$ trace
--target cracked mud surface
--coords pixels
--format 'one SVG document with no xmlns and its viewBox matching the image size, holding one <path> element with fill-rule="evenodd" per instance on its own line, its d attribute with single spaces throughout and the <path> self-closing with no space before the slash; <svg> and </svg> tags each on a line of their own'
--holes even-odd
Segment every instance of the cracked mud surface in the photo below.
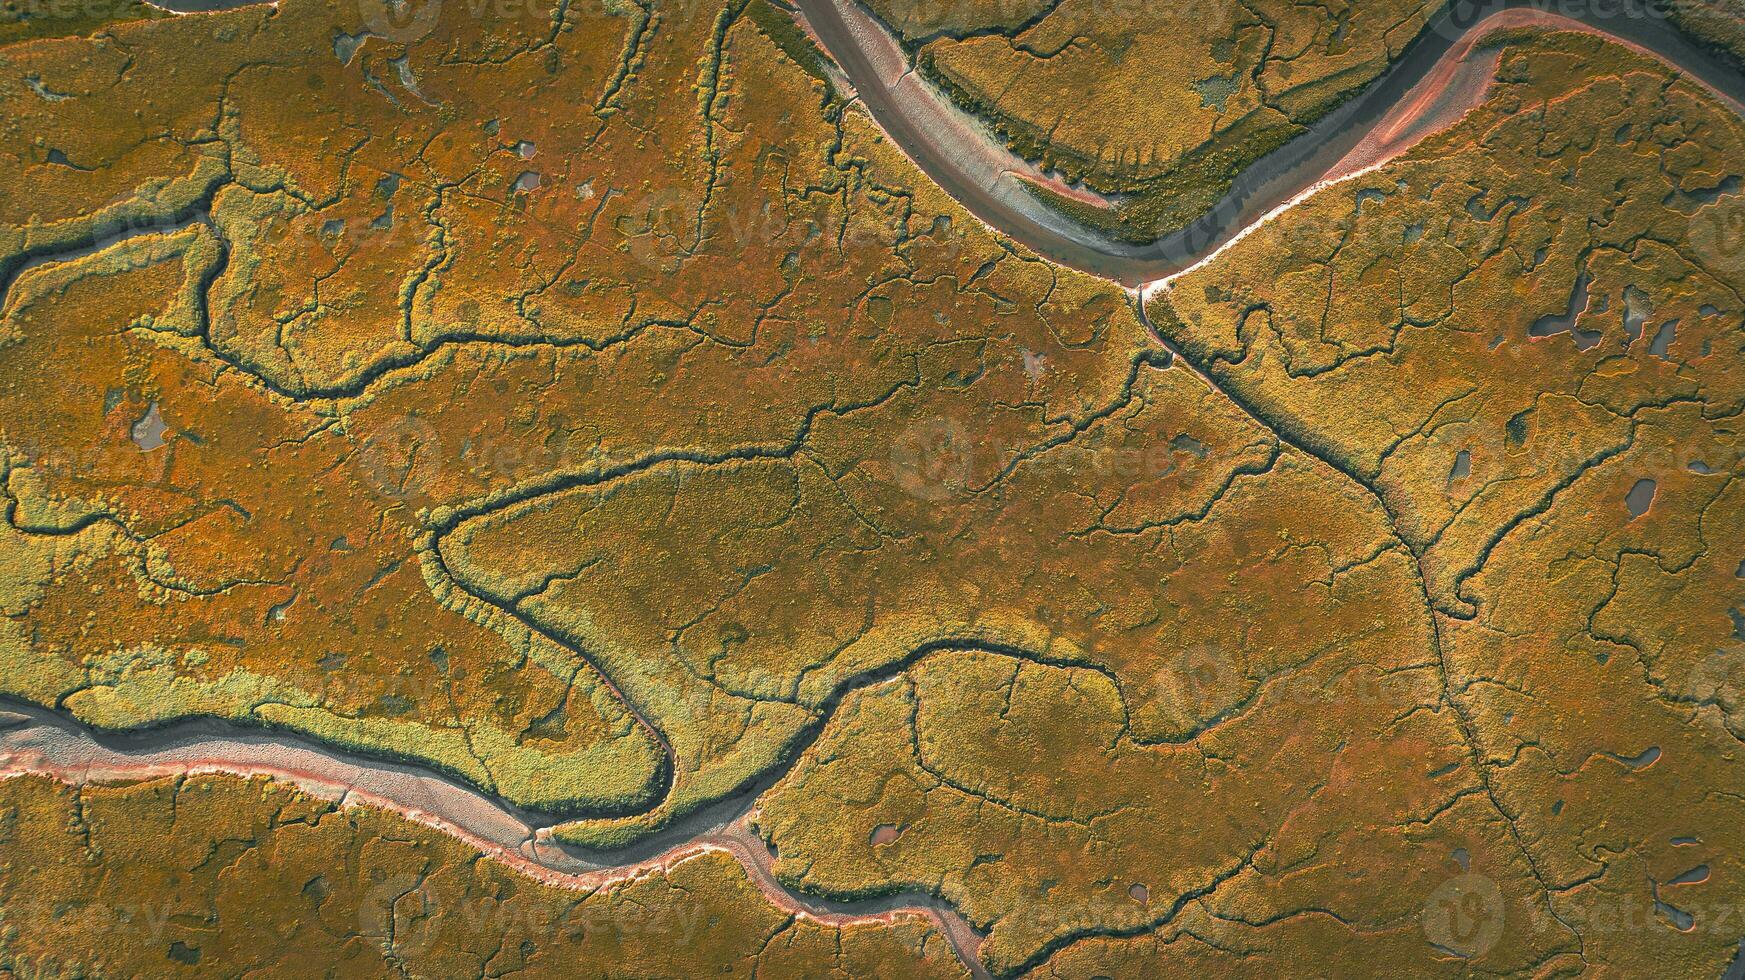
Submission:
<svg viewBox="0 0 1745 980">
<path fill-rule="evenodd" d="M 0 46 L 0 187 L 0 259 L 0 855 L 0 965 L 19 973 L 290 975 L 311 957 L 357 975 L 1143 975 L 1280 973 L 1312 961 L 1323 974 L 1721 975 L 1740 948 L 1745 642 L 1740 459 L 1745 122 L 1658 61 L 1590 35 L 1523 29 L 1505 39 L 1482 105 L 1392 161 L 1311 195 L 1203 264 L 1140 294 L 1048 262 L 982 224 L 925 177 L 854 103 L 788 11 L 766 2 L 569 4 L 385 21 L 373 6 L 282 4 L 108 26 Z M 1007 23 L 973 40 L 1010 49 Z"/>
</svg>

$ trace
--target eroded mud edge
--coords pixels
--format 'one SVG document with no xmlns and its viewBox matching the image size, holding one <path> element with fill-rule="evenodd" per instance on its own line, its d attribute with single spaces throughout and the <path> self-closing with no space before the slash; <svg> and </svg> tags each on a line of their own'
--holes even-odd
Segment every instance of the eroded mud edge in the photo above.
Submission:
<svg viewBox="0 0 1745 980">
<path fill-rule="evenodd" d="M 635 846 L 618 851 L 585 854 L 551 839 L 549 822 L 506 805 L 448 777 L 411 765 L 378 761 L 326 748 L 312 741 L 206 719 L 128 733 L 103 733 L 46 709 L 10 698 L 0 700 L 0 781 L 37 774 L 75 787 L 205 775 L 272 779 L 343 807 L 361 806 L 386 811 L 456 839 L 512 869 L 550 886 L 591 892 L 643 878 L 711 851 L 731 854 L 772 906 L 791 916 L 837 927 L 923 918 L 939 929 L 972 976 L 989 976 L 978 957 L 983 937 L 949 905 L 931 896 L 912 892 L 843 903 L 800 895 L 780 884 L 773 870 L 775 856 L 750 826 L 756 817 L 755 794 L 745 794 L 699 812 Z"/>
</svg>

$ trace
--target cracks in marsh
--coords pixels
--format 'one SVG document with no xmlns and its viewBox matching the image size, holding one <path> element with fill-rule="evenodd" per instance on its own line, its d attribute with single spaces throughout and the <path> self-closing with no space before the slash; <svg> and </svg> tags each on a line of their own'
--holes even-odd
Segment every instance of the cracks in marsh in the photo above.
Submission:
<svg viewBox="0 0 1745 980">
<path fill-rule="evenodd" d="M 509 594 L 501 593 L 455 571 L 444 548 L 450 535 L 478 521 L 499 528 L 512 522 L 520 511 L 545 506 L 554 498 L 580 490 L 603 487 L 664 469 L 710 468 L 760 462 L 794 461 L 800 458 L 819 419 L 828 416 L 839 418 L 877 408 L 921 384 L 919 375 L 911 375 L 862 400 L 846 404 L 826 403 L 809 407 L 791 436 L 779 442 L 749 445 L 713 452 L 674 449 L 654 452 L 616 464 L 545 475 L 518 486 L 432 515 L 418 546 L 428 571 L 437 577 L 437 594 L 452 589 L 505 615 L 588 661 L 598 673 L 606 674 L 574 638 L 541 623 L 539 617 L 525 608 L 527 601 L 560 581 L 581 575 L 585 567 L 544 574 Z M 1158 366 L 1152 355 L 1137 355 L 1114 402 L 1079 419 L 1065 418 L 1052 421 L 1067 428 L 1066 434 L 1045 441 L 1055 445 L 1087 429 L 1133 399 L 1132 389 L 1144 369 Z M 736 690 L 692 669 L 693 676 L 728 696 L 754 701 L 790 703 L 818 715 L 823 709 L 798 697 Z M 653 719 L 620 688 L 613 688 L 670 754 L 672 750 Z M 746 583 L 761 573 L 754 568 L 748 572 Z M 936 643 L 924 649 L 939 649 Z"/>
<path fill-rule="evenodd" d="M 665 751 L 667 763 L 660 795 L 662 802 L 669 797 L 675 777 L 672 748 L 661 731 L 615 683 L 573 640 L 542 627 L 520 608 L 530 594 L 501 597 L 463 586 L 441 556 L 441 537 L 465 520 L 494 513 L 550 495 L 630 477 L 665 464 L 711 466 L 758 460 L 790 459 L 799 454 L 815 421 L 826 414 L 843 414 L 876 405 L 917 382 L 907 380 L 865 404 L 844 406 L 820 405 L 809 409 L 795 436 L 784 443 L 748 447 L 716 453 L 669 451 L 651 454 L 633 462 L 579 474 L 560 474 L 544 478 L 532 485 L 445 513 L 436 523 L 426 555 L 434 554 L 437 572 L 466 594 L 494 607 L 537 635 L 573 653 L 605 681 L 615 696 Z M 810 740 L 833 718 L 835 705 L 853 692 L 896 675 L 926 655 L 947 650 L 990 649 L 985 642 L 953 638 L 915 649 L 897 663 L 844 680 L 817 710 L 812 724 L 793 739 L 782 761 L 753 778 L 757 781 L 779 780 L 803 753 Z M 1163 343 L 1167 356 L 1152 352 L 1136 357 L 1119 397 L 1085 418 L 1064 420 L 1069 431 L 1052 436 L 1038 448 L 1011 463 L 1001 477 L 1010 476 L 1025 459 L 1071 440 L 1133 400 L 1132 386 L 1142 370 L 1172 366 L 1181 353 Z M 1037 662 L 1050 662 L 1050 654 L 1011 648 L 993 651 Z M 1322 458 L 1281 436 L 1280 442 L 1317 459 Z M 1168 924 L 1185 901 L 1154 925 Z M 1059 663 L 1087 667 L 1094 664 L 1052 658 Z M 541 591 L 562 576 L 553 576 L 539 585 Z M 1277 436 L 1276 430 L 1257 419 L 1261 427 Z M 1268 469 L 1277 457 L 1276 446 L 1267 463 Z M 1228 398 L 1230 394 L 1213 383 L 1212 388 Z"/>
<path fill-rule="evenodd" d="M 345 380 L 326 385 L 308 385 L 300 377 L 294 384 L 275 380 L 267 370 L 245 358 L 224 352 L 211 336 L 206 310 L 202 306 L 197 328 L 190 338 L 201 342 L 207 352 L 249 382 L 294 403 L 319 398 L 334 398 L 363 393 L 372 382 L 391 371 L 415 366 L 427 356 L 444 344 L 474 342 L 516 346 L 515 340 L 501 337 L 447 335 L 409 353 L 382 359 L 366 370 Z M 230 256 L 229 245 L 223 240 L 222 231 L 211 221 L 211 209 L 219 194 L 227 187 L 246 186 L 226 172 L 217 177 L 201 193 L 189 223 L 197 223 L 218 242 L 221 248 L 215 261 L 204 267 L 199 274 L 199 290 L 202 298 L 217 279 L 225 274 Z M 811 411 L 793 448 L 780 447 L 772 452 L 747 451 L 742 458 L 789 458 L 797 452 L 799 442 L 804 442 L 805 432 L 821 411 L 837 410 L 827 406 Z M 514 608 L 523 604 L 528 596 L 522 595 L 509 598 L 504 611 L 521 624 L 566 649 L 576 651 L 576 647 L 549 632 L 539 630 Z M 603 343 L 575 342 L 579 346 L 601 351 L 612 343 L 629 341 L 639 330 L 658 325 L 679 325 L 650 323 L 635 327 L 627 327 L 624 335 Z M 69 251 L 40 255 L 43 264 L 76 258 Z M 735 454 L 729 453 L 714 460 L 700 457 L 689 461 L 704 465 L 732 462 Z M 543 337 L 534 337 L 527 340 L 528 345 L 565 346 L 559 342 Z M 856 167 L 855 162 L 836 159 L 833 153 L 833 163 L 839 164 L 838 170 L 847 172 Z M 909 208 L 908 194 L 893 194 L 906 215 Z M 8 272 L 7 286 L 28 268 L 15 268 Z M 684 462 L 684 453 L 668 456 L 666 462 Z M 650 458 L 641 462 L 643 467 L 656 465 L 663 460 Z M 906 235 L 898 243 L 898 251 L 915 236 Z M 656 741 L 663 741 L 660 732 L 649 728 Z M 845 194 L 850 188 L 852 181 L 845 179 L 842 183 Z M 838 119 L 838 147 L 841 142 L 841 127 Z M 613 693 L 628 705 L 620 690 Z M 439 564 L 439 570 L 446 574 L 446 566 Z M 162 231 L 154 227 L 140 232 Z M 617 475 L 626 475 L 632 470 L 624 470 Z M 546 581 L 542 587 L 549 587 L 553 581 Z M 251 191 L 259 192 L 259 188 L 249 187 Z M 590 482 L 585 479 L 575 485 Z"/>
<path fill-rule="evenodd" d="M 1409 541 L 1383 493 L 1331 451 L 1314 451 L 1308 438 L 1287 433 L 1288 423 L 1265 417 L 1249 402 L 1189 358 L 1180 347 L 1167 339 L 1152 321 L 1147 310 L 1148 295 L 1142 289 L 1132 294 L 1134 309 L 1153 339 L 1202 383 L 1219 394 L 1283 444 L 1327 467 L 1370 498 L 1390 533 L 1411 556 L 1415 591 L 1428 619 L 1428 637 L 1434 656 L 1441 701 L 1449 707 L 1464 745 L 1466 758 L 1492 807 L 1503 820 L 1512 841 L 1542 893 L 1549 913 L 1576 939 L 1577 953 L 1585 958 L 1585 941 L 1579 930 L 1559 913 L 1553 902 L 1553 888 L 1519 829 L 1518 818 L 1500 799 L 1482 752 L 1471 710 L 1455 695 L 1449 657 L 1442 632 L 1441 613 L 1430 592 L 1423 553 Z"/>
<path fill-rule="evenodd" d="M 902 45 L 913 54 L 939 40 L 964 41 L 987 37 L 999 37 L 1012 40 L 1040 25 L 1055 13 L 1065 0 L 1045 0 L 1036 11 L 1012 23 L 991 25 L 979 28 L 961 28 L 942 26 L 928 33 L 912 35 L 902 28 L 891 23 L 865 0 L 846 0 L 860 6 L 892 36 L 901 39 Z"/>
<path fill-rule="evenodd" d="M 616 69 L 605 85 L 594 107 L 595 115 L 607 116 L 620 110 L 622 94 L 633 81 L 648 55 L 653 38 L 660 25 L 660 16 L 655 13 L 649 0 L 630 0 L 635 12 L 625 11 L 622 15 L 631 17 L 632 22 L 627 32 L 625 44 Z"/>
<path fill-rule="evenodd" d="M 747 826 L 753 801 L 737 798 L 728 814 L 704 814 L 703 822 L 650 843 L 588 858 L 543 838 L 549 823 L 441 771 L 402 761 L 380 762 L 292 735 L 254 732 L 239 724 L 208 719 L 173 723 L 144 731 L 114 732 L 81 722 L 63 709 L 48 709 L 0 694 L 0 711 L 15 717 L 0 733 L 0 761 L 7 775 L 38 775 L 70 785 L 71 811 L 67 829 L 93 859 L 104 850 L 86 813 L 84 796 L 89 786 L 127 780 L 133 765 L 170 778 L 174 791 L 167 800 L 171 821 L 176 818 L 179 794 L 194 790 L 187 780 L 194 774 L 277 779 L 304 786 L 314 806 L 298 803 L 295 818 L 271 817 L 266 826 L 317 826 L 328 816 L 358 805 L 394 814 L 461 841 L 473 850 L 464 860 L 469 868 L 490 857 L 539 881 L 591 896 L 620 882 L 633 881 L 711 851 L 726 851 L 769 904 L 785 913 L 839 927 L 909 915 L 930 920 L 974 976 L 986 976 L 975 956 L 982 938 L 949 905 L 932 896 L 910 891 L 847 901 L 826 900 L 791 889 L 771 872 L 775 856 Z M 201 865 L 232 865 L 259 840 L 251 836 L 231 836 L 210 846 Z M 315 755 L 286 770 L 281 754 L 286 750 Z M 416 845 L 418 837 L 390 834 L 383 838 Z M 407 775 L 421 779 L 405 799 Z M 416 882 L 400 896 L 419 890 Z"/>
<path fill-rule="evenodd" d="M 293 362 L 297 383 L 283 381 L 274 370 L 213 340 L 209 305 L 211 289 L 225 276 L 233 247 L 212 211 L 220 193 L 230 186 L 255 191 L 223 172 L 202 188 L 191 204 L 166 212 L 122 216 L 93 223 L 90 231 L 69 241 L 17 252 L 0 263 L 0 311 L 5 311 L 19 280 L 38 269 L 84 259 L 147 236 L 168 237 L 195 227 L 208 236 L 215 247 L 213 260 L 189 272 L 194 281 L 192 321 L 185 329 L 139 325 L 133 330 L 193 341 L 219 364 L 274 397 L 299 405 L 364 397 L 378 383 L 394 375 L 416 369 L 446 349 L 471 346 L 522 349 L 581 350 L 597 354 L 623 346 L 654 330 L 681 330 L 706 335 L 694 322 L 703 309 L 691 311 L 689 318 L 655 317 L 636 318 L 633 306 L 616 332 L 597 337 L 556 337 L 537 329 L 517 331 L 448 328 L 423 340 L 415 339 L 414 308 L 427 280 L 453 257 L 444 245 L 401 288 L 400 350 L 384 350 L 343 378 L 308 384 Z M 443 225 L 434 216 L 445 192 L 459 190 L 452 184 L 433 189 L 437 197 L 425 214 L 436 229 L 439 243 L 445 238 Z"/>
<path fill-rule="evenodd" d="M 1164 911 L 1148 920 L 1131 927 L 1090 926 L 1073 929 L 1048 941 L 1023 961 L 1005 973 L 1011 977 L 1029 973 L 1040 968 L 1059 952 L 1082 941 L 1098 938 L 1127 938 L 1154 933 L 1174 923 L 1190 904 L 1209 898 L 1225 884 L 1253 868 L 1255 859 L 1269 842 L 1264 838 L 1253 843 L 1237 861 L 1213 875 L 1207 882 L 1178 895 Z"/>
<path fill-rule="evenodd" d="M 219 500 L 204 508 L 196 508 L 184 517 L 148 534 L 138 531 L 120 515 L 106 510 L 88 511 L 59 523 L 34 523 L 20 519 L 21 500 L 11 484 L 13 474 L 26 467 L 0 452 L 0 525 L 24 536 L 54 540 L 70 540 L 98 527 L 107 527 L 133 548 L 135 553 L 134 574 L 146 585 L 183 598 L 212 598 L 247 586 L 284 586 L 291 583 L 302 564 L 300 559 L 285 576 L 278 578 L 234 577 L 213 584 L 198 585 L 178 580 L 172 568 L 167 567 L 154 547 L 157 538 L 172 534 L 216 513 L 228 512 L 246 515 L 233 501 Z"/>
<path fill-rule="evenodd" d="M 1382 500 L 1379 494 L 1360 476 L 1341 467 L 1331 459 L 1315 452 L 1280 436 L 1280 443 L 1286 445 L 1295 450 L 1332 468 L 1341 473 L 1360 485 L 1372 495 L 1376 497 L 1382 508 L 1383 513 L 1388 515 L 1388 520 L 1391 529 L 1394 525 L 1392 515 L 1388 513 L 1386 502 Z M 1229 392 L 1224 390 L 1221 386 L 1211 381 L 1209 377 L 1202 377 L 1201 380 L 1206 381 L 1209 387 L 1218 392 L 1225 397 L 1228 398 L 1241 409 L 1255 419 L 1262 427 L 1268 431 L 1278 435 L 1277 431 L 1273 427 L 1253 414 L 1254 413 L 1244 405 L 1231 397 Z M 1431 609 L 1431 622 L 1432 628 L 1435 632 L 1432 638 L 1439 659 L 1442 659 L 1440 629 L 1435 610 Z M 1459 704 L 1455 703 L 1454 694 L 1448 691 L 1448 681 L 1446 669 L 1446 662 L 1444 659 L 1442 669 L 1443 684 L 1445 693 L 1444 698 L 1451 702 L 1457 713 L 1459 713 Z M 512 596 L 507 598 L 506 603 L 508 607 L 512 610 L 520 606 L 529 598 L 529 594 L 525 593 Z M 674 457 L 669 460 L 655 460 L 647 465 L 652 466 L 660 465 L 663 462 L 671 462 L 675 464 L 684 463 L 688 462 L 693 463 L 701 462 L 702 465 L 715 465 L 711 463 L 694 460 L 682 460 L 676 457 Z M 1173 363 L 1174 358 L 1181 356 L 1178 352 L 1174 351 L 1167 343 L 1163 343 L 1161 338 L 1159 338 L 1160 343 L 1170 351 L 1170 358 L 1168 363 Z M 1420 556 L 1413 552 L 1413 558 L 1418 561 L 1419 569 L 1420 588 L 1423 588 L 1422 562 Z M 514 618 L 521 621 L 523 625 L 529 625 L 524 617 L 513 611 L 505 610 Z M 551 586 L 558 576 L 554 576 L 549 578 L 541 585 L 541 589 Z M 1471 741 L 1471 734 L 1470 729 L 1467 731 L 1469 748 L 1471 748 L 1474 755 L 1476 756 L 1476 748 Z M 733 462 L 735 460 L 730 456 L 724 456 L 718 461 L 724 464 Z M 759 456 L 747 458 L 790 458 L 787 456 Z M 1192 366 L 1184 357 L 1183 362 L 1184 366 L 1192 370 Z M 809 426 L 814 416 L 808 416 L 805 424 Z M 820 724 L 828 720 L 828 714 L 821 716 L 821 720 Z M 1511 824 L 1512 830 L 1512 820 L 1505 811 L 1504 816 Z M 416 364 L 418 359 L 415 358 L 405 366 Z M 1493 804 L 1497 803 L 1495 795 L 1493 793 L 1491 797 Z M 841 689 L 850 691 L 858 688 L 845 687 Z M 631 475 L 633 471 L 627 470 L 622 475 Z M 1176 910 L 1172 910 L 1169 917 L 1173 919 L 1174 913 Z M 575 649 L 568 644 L 562 644 L 569 649 Z M 1411 552 L 1411 548 L 1406 545 L 1406 551 Z M 1151 329 L 1151 325 L 1147 320 L 1146 326 Z M 616 692 L 622 700 L 622 692 Z M 491 342 L 501 342 L 493 338 Z M 483 342 L 487 338 L 478 338 Z M 1019 465 L 1015 460 L 1013 466 Z M 1498 803 L 1498 810 L 1501 811 L 1501 807 Z M 1062 438 L 1070 439 L 1070 435 Z M 1141 317 L 1143 318 L 1143 310 L 1141 310 Z M 440 542 L 436 547 L 440 548 Z M 513 500 L 509 503 L 516 503 Z M 550 491 L 553 492 L 562 492 L 560 491 Z M 705 201 L 705 207 L 708 205 Z M 608 478 L 602 478 L 602 481 Z M 578 483 L 577 486 L 583 485 Z M 1154 332 L 1156 328 L 1152 328 Z M 542 341 L 548 343 L 550 341 Z M 1002 473 L 1002 477 L 1006 475 Z M 972 283 L 974 279 L 972 276 Z"/>
</svg>

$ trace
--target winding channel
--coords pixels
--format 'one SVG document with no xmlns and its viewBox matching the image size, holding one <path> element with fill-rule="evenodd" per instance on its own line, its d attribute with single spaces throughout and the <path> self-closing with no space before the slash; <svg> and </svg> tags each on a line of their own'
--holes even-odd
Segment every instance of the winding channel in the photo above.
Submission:
<svg viewBox="0 0 1745 980">
<path fill-rule="evenodd" d="M 750 825 L 757 815 L 755 793 L 740 794 L 698 812 L 631 847 L 609 852 L 580 852 L 551 838 L 552 823 L 433 770 L 351 754 L 298 736 L 258 731 L 211 719 L 188 721 L 141 731 L 114 733 L 98 731 L 51 710 L 0 696 L 0 780 L 37 774 L 71 786 L 115 784 L 149 779 L 209 775 L 272 779 L 343 807 L 363 806 L 386 811 L 454 838 L 510 868 L 550 886 L 594 892 L 624 884 L 713 851 L 731 855 L 770 904 L 786 914 L 830 926 L 889 923 L 901 919 L 923 919 L 938 929 L 973 976 L 988 977 L 978 955 L 982 938 L 952 907 L 932 896 L 911 892 L 845 903 L 799 895 L 782 885 L 774 873 L 775 856 Z"/>
<path fill-rule="evenodd" d="M 1384 73 L 1361 92 L 1243 172 L 1210 211 L 1175 232 L 1146 245 L 1123 242 L 1048 207 L 1027 185 L 1039 185 L 1093 204 L 1096 198 L 1060 185 L 1003 146 L 982 122 L 926 81 L 888 28 L 858 0 L 792 0 L 815 39 L 843 72 L 857 98 L 896 146 L 949 194 L 989 226 L 1054 261 L 1137 289 L 1160 285 L 1204 263 L 1276 215 L 1326 187 L 1382 166 L 1430 135 L 1451 125 L 1482 101 L 1495 70 L 1498 52 L 1484 49 L 1483 40 L 1501 28 L 1534 27 L 1586 30 L 1666 62 L 1740 113 L 1745 115 L 1745 77 L 1728 61 L 1683 34 L 1643 0 L 1454 0 L 1433 18 Z"/>
<path fill-rule="evenodd" d="M 1745 115 L 1745 78 L 1722 58 L 1681 34 L 1641 0 L 1565 0 L 1549 11 L 1545 0 L 1458 0 L 1437 14 L 1380 79 L 1240 175 L 1214 208 L 1179 231 L 1144 246 L 1115 240 L 1044 205 L 1026 184 L 1040 184 L 1097 205 L 1095 195 L 1059 185 L 991 137 L 988 128 L 920 78 L 896 38 L 857 0 L 792 0 L 806 26 L 853 87 L 859 103 L 920 169 L 986 224 L 1052 260 L 1143 291 L 1167 284 L 1324 187 L 1377 168 L 1454 122 L 1483 100 L 1499 56 L 1481 42 L 1497 28 L 1539 26 L 1589 31 L 1657 57 Z M 731 854 L 770 903 L 788 914 L 835 926 L 920 918 L 939 928 L 972 976 L 988 976 L 979 956 L 982 937 L 948 904 L 932 895 L 912 893 L 837 903 L 793 892 L 773 872 L 774 855 L 751 828 L 761 792 L 784 776 L 804 751 L 742 791 L 676 820 L 634 846 L 611 851 L 584 851 L 558 843 L 549 833 L 556 823 L 428 768 L 346 752 L 313 740 L 206 719 L 122 734 L 95 730 L 55 711 L 0 697 L 0 779 L 36 774 L 75 786 L 203 774 L 273 778 L 344 806 L 374 807 L 438 830 L 544 883 L 574 889 L 605 889 L 711 851 Z M 853 679 L 826 703 L 832 709 L 849 693 L 889 680 L 889 670 Z M 626 705 L 672 756 L 663 735 L 626 700 Z M 205 12 L 206 1 L 164 4 L 184 13 Z M 216 8 L 244 4 L 212 0 Z"/>
</svg>

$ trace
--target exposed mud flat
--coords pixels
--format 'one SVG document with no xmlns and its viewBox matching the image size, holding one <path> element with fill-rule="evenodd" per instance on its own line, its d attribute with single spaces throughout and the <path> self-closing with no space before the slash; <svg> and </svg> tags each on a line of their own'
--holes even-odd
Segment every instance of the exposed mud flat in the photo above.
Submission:
<svg viewBox="0 0 1745 980">
<path fill-rule="evenodd" d="M 852 902 L 834 902 L 794 894 L 774 874 L 775 857 L 750 826 L 755 814 L 753 801 L 742 797 L 727 801 L 733 809 L 711 808 L 622 853 L 585 854 L 551 840 L 548 823 L 535 814 L 513 808 L 445 776 L 410 765 L 377 761 L 325 748 L 313 742 L 206 720 L 123 734 L 97 732 L 45 709 L 10 700 L 0 704 L 0 779 L 39 774 L 73 786 L 204 775 L 273 779 L 344 807 L 360 806 L 383 810 L 454 837 L 508 867 L 550 886 L 589 891 L 613 887 L 710 852 L 730 853 L 774 908 L 827 925 L 842 926 L 916 918 L 928 920 L 947 938 L 967 969 L 977 976 L 987 975 L 977 955 L 983 939 L 956 911 L 933 897 L 910 893 Z"/>
<path fill-rule="evenodd" d="M 1057 262 L 1134 287 L 1163 283 L 1208 261 L 1246 234 L 1326 187 L 1381 167 L 1432 134 L 1453 124 L 1482 101 L 1496 70 L 1497 51 L 1483 49 L 1484 40 L 1501 30 L 1527 28 L 1587 31 L 1665 61 L 1740 113 L 1745 113 L 1745 78 L 1638 0 L 1597 5 L 1566 3 L 1554 14 L 1531 0 L 1456 2 L 1436 16 L 1379 80 L 1242 173 L 1216 205 L 1189 225 L 1148 245 L 1126 244 L 1044 205 L 1024 184 L 1036 183 L 1085 203 L 1098 204 L 1095 195 L 1062 186 L 999 143 L 987 126 L 919 76 L 890 31 L 858 0 L 795 0 L 809 32 L 836 61 L 870 115 L 915 164 L 986 224 Z"/>
</svg>

